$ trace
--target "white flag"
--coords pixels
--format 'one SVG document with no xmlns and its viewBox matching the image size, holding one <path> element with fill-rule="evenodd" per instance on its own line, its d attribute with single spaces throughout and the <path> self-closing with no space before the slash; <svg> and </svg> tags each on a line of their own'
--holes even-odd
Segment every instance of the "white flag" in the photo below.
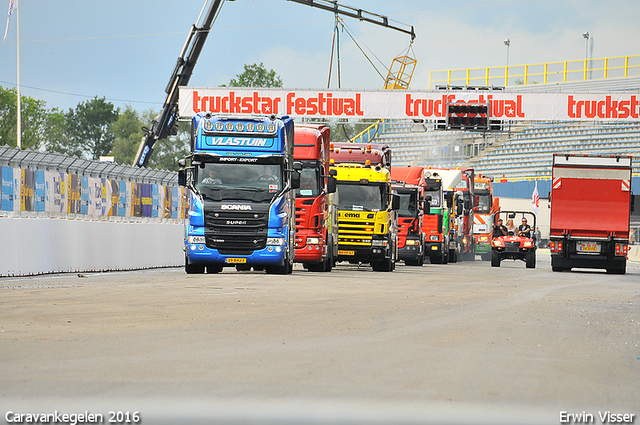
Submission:
<svg viewBox="0 0 640 425">
<path fill-rule="evenodd" d="M 3 41 L 6 39 L 8 32 L 10 20 L 11 15 L 13 10 L 14 0 L 10 0 L 8 12 L 7 21 L 4 36 Z"/>
<path fill-rule="evenodd" d="M 534 214 L 537 216 L 539 208 L 539 197 L 537 181 L 536 179 L 535 186 L 532 196 L 532 201 Z"/>
</svg>

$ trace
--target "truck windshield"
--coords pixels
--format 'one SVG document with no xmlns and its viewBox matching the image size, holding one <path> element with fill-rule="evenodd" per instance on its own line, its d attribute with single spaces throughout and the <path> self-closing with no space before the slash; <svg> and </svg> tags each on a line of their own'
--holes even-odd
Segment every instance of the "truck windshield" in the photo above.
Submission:
<svg viewBox="0 0 640 425">
<path fill-rule="evenodd" d="M 405 193 L 398 193 L 400 200 L 400 208 L 397 214 L 402 217 L 416 217 L 417 213 L 417 193 L 413 192 Z"/>
<path fill-rule="evenodd" d="M 343 210 L 362 211 L 380 211 L 386 209 L 386 205 L 384 193 L 384 187 L 380 185 L 364 185 L 344 184 L 338 183 L 337 188 L 339 195 L 339 209 Z"/>
<path fill-rule="evenodd" d="M 320 174 L 320 170 L 317 168 L 304 168 L 301 172 L 301 179 L 300 188 L 296 190 L 296 197 L 312 197 L 314 198 L 318 196 L 321 190 L 320 181 L 321 183 Z"/>
<path fill-rule="evenodd" d="M 484 192 L 477 193 L 479 192 L 476 192 L 476 196 L 478 196 L 478 212 L 483 213 L 488 213 L 490 212 L 491 204 L 491 196 L 488 192 L 482 193 Z"/>
<path fill-rule="evenodd" d="M 441 194 L 441 190 L 437 190 L 439 191 L 426 191 L 426 196 L 431 196 L 430 205 L 430 207 L 436 208 L 441 207 L 440 200 Z"/>
<path fill-rule="evenodd" d="M 195 187 L 204 198 L 216 201 L 227 200 L 240 200 L 258 202 L 270 201 L 283 188 L 283 173 L 281 164 L 250 164 L 228 163 L 205 163 L 204 168 L 195 167 L 194 182 Z"/>
</svg>

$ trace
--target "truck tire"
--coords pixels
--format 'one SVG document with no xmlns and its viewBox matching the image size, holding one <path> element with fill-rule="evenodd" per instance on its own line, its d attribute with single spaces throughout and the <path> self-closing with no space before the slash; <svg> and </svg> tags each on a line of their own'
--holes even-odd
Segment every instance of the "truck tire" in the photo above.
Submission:
<svg viewBox="0 0 640 425">
<path fill-rule="evenodd" d="M 210 274 L 216 274 L 222 272 L 223 268 L 223 266 L 213 265 L 209 265 L 211 266 L 207 266 L 207 273 Z M 252 267 L 249 267 L 249 271 L 250 269 Z"/>
<path fill-rule="evenodd" d="M 535 268 L 536 266 L 536 252 L 533 250 L 526 254 L 525 260 L 526 262 L 526 268 Z"/>
<path fill-rule="evenodd" d="M 451 250 L 450 248 L 449 253 L 449 262 L 452 263 L 456 263 L 458 260 L 458 254 L 457 249 Z"/>
<path fill-rule="evenodd" d="M 188 274 L 203 274 L 205 271 L 205 266 L 201 264 L 190 264 L 187 257 L 185 255 L 185 272 Z"/>
<path fill-rule="evenodd" d="M 491 266 L 494 267 L 500 267 L 500 265 L 501 261 L 500 256 L 497 252 L 492 250 L 491 255 Z"/>
<path fill-rule="evenodd" d="M 610 268 L 606 269 L 607 273 L 610 274 L 625 274 L 626 272 L 626 267 L 622 267 L 624 268 Z"/>
<path fill-rule="evenodd" d="M 394 267 L 394 263 L 392 259 L 390 258 L 384 260 L 373 262 L 371 263 L 373 270 L 374 271 L 385 272 L 389 272 L 393 271 Z"/>
</svg>

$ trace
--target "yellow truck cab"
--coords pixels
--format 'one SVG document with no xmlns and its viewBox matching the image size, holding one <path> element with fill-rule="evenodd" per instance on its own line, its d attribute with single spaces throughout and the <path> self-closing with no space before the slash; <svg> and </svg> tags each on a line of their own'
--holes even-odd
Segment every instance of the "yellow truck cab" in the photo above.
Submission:
<svg viewBox="0 0 640 425">
<path fill-rule="evenodd" d="M 397 214 L 399 207 L 399 196 L 392 194 L 390 170 L 379 165 L 373 165 L 367 160 L 365 164 L 350 163 L 332 164 L 331 170 L 334 170 L 339 197 L 338 210 L 338 252 L 337 261 L 347 261 L 351 263 L 370 263 L 374 271 L 393 271 L 398 257 Z"/>
</svg>

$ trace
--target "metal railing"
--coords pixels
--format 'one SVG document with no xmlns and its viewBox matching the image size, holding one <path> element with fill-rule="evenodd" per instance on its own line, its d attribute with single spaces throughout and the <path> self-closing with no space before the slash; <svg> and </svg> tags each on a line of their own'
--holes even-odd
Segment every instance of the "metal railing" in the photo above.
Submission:
<svg viewBox="0 0 640 425">
<path fill-rule="evenodd" d="M 640 55 L 616 57 L 543 63 L 523 65 L 516 65 L 497 67 L 439 70 L 429 71 L 429 88 L 434 88 L 441 85 L 462 86 L 505 86 L 572 82 L 618 78 L 636 77 L 640 76 Z"/>
</svg>

